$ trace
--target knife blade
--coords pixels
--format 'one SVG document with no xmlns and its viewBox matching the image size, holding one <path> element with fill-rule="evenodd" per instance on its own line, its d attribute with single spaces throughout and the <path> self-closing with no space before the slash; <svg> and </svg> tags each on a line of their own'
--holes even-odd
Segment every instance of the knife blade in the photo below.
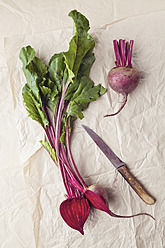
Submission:
<svg viewBox="0 0 165 248">
<path fill-rule="evenodd" d="M 156 200 L 149 194 L 143 186 L 131 173 L 124 162 L 121 160 L 120 159 L 111 149 L 94 131 L 88 127 L 84 125 L 81 125 L 92 139 L 105 155 L 118 171 L 124 178 L 129 184 L 132 188 L 143 201 L 147 204 L 152 205 L 154 204 Z"/>
</svg>

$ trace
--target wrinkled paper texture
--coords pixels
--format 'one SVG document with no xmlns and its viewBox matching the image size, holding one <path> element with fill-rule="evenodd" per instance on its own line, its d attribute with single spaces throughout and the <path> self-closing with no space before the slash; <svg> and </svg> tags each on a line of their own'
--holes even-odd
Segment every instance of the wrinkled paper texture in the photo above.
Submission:
<svg viewBox="0 0 165 248">
<path fill-rule="evenodd" d="M 12 247 L 67 248 L 80 248 L 84 247 L 96 248 L 103 247 L 107 248 L 111 247 L 136 248 L 165 247 L 165 196 L 164 192 L 165 184 L 165 150 L 164 146 L 165 134 L 164 128 L 165 124 L 164 112 L 165 108 L 165 51 L 164 47 L 165 41 L 165 12 L 160 12 L 127 18 L 121 21 L 101 27 L 91 27 L 90 32 L 96 43 L 94 51 L 96 59 L 91 71 L 90 76 L 96 84 L 100 83 L 107 89 L 107 93 L 96 101 L 91 103 L 85 112 L 83 120 L 76 120 L 71 141 L 72 152 L 79 171 L 88 185 L 95 183 L 102 185 L 107 191 L 109 198 L 109 208 L 114 212 L 121 215 L 129 215 L 141 212 L 146 212 L 156 217 L 156 222 L 146 216 L 141 216 L 130 219 L 118 219 L 109 216 L 105 213 L 95 209 L 91 209 L 90 215 L 84 227 L 84 236 L 67 226 L 60 216 L 59 207 L 64 198 L 65 191 L 59 170 L 55 166 L 42 146 L 39 141 L 44 138 L 44 133 L 39 124 L 29 118 L 24 106 L 21 93 L 25 80 L 21 69 L 22 65 L 18 55 L 22 46 L 31 45 L 35 50 L 37 56 L 47 64 L 51 56 L 56 52 L 67 51 L 69 42 L 72 35 L 72 28 L 62 29 L 29 35 L 19 35 L 5 38 L 4 45 L 10 79 L 8 83 L 11 87 L 14 110 L 14 114 L 11 115 L 11 120 L 16 131 L 15 137 L 10 138 L 14 149 L 13 154 L 22 168 L 22 180 L 18 181 L 18 195 L 13 201 L 21 202 L 13 215 L 19 215 L 23 221 L 22 226 L 17 226 L 17 222 L 9 224 L 13 230 L 12 242 L 4 241 L 2 247 L 9 248 L 16 238 L 14 233 L 19 234 L 20 244 Z M 139 85 L 128 97 L 127 104 L 120 114 L 114 117 L 104 118 L 105 114 L 111 113 L 119 108 L 122 98 L 108 87 L 107 78 L 108 71 L 114 66 L 114 56 L 112 40 L 122 38 L 128 40 L 135 39 L 132 63 L 141 72 L 141 79 Z M 135 193 L 107 159 L 82 128 L 82 124 L 87 125 L 99 134 L 118 156 L 126 163 L 133 174 L 157 200 L 153 206 L 146 205 Z M 19 194 L 21 190 L 25 192 L 26 214 L 21 211 L 23 196 Z M 5 188 L 5 176 L 1 184 Z M 8 96 L 3 96 L 6 103 Z M 7 171 L 14 170 L 12 166 Z M 19 229 L 18 233 L 15 229 Z"/>
</svg>

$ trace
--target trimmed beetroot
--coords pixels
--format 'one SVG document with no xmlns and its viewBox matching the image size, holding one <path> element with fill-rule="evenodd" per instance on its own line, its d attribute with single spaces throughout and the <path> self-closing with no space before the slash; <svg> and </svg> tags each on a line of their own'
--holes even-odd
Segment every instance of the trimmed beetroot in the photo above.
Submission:
<svg viewBox="0 0 165 248">
<path fill-rule="evenodd" d="M 129 44 L 129 42 L 125 42 L 125 40 L 120 39 L 119 42 L 116 40 L 113 41 L 116 59 L 115 63 L 117 65 L 109 71 L 108 76 L 108 83 L 111 88 L 118 93 L 122 94 L 123 96 L 123 102 L 121 106 L 117 112 L 113 114 L 107 115 L 104 117 L 113 116 L 117 114 L 122 110 L 126 103 L 128 94 L 136 88 L 138 84 L 140 78 L 140 74 L 138 70 L 132 66 L 131 62 L 133 45 L 134 41 L 132 39 Z"/>
<path fill-rule="evenodd" d="M 60 206 L 60 213 L 65 222 L 72 228 L 79 231 L 83 236 L 84 234 L 83 227 L 88 217 L 90 209 L 90 206 L 88 200 L 82 197 L 76 197 L 78 198 L 74 198 L 68 199 L 62 202 Z"/>
</svg>

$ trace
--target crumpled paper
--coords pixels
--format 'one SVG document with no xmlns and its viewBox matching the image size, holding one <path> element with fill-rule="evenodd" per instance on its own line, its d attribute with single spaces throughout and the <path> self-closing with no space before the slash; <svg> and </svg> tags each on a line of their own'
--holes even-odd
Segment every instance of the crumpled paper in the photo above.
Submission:
<svg viewBox="0 0 165 248">
<path fill-rule="evenodd" d="M 165 122 L 164 114 L 165 98 L 165 89 L 164 85 L 165 75 L 165 54 L 164 50 L 165 38 L 164 26 L 165 20 L 165 12 L 158 13 L 128 18 L 119 22 L 99 28 L 93 28 L 90 32 L 96 43 L 95 52 L 96 60 L 92 68 L 90 75 L 96 84 L 100 83 L 107 89 L 107 93 L 95 102 L 91 103 L 84 113 L 85 119 L 76 121 L 71 141 L 73 155 L 79 171 L 88 185 L 98 183 L 106 189 L 109 196 L 109 208 L 117 214 L 129 215 L 141 212 L 146 212 L 151 214 L 156 218 L 156 222 L 146 216 L 141 216 L 130 219 L 121 219 L 113 218 L 98 210 L 92 209 L 84 228 L 85 235 L 81 236 L 78 232 L 68 227 L 61 217 L 59 211 L 60 204 L 64 199 L 65 192 L 59 171 L 55 166 L 39 142 L 45 136 L 38 124 L 28 118 L 22 99 L 21 91 L 25 81 L 21 68 L 21 62 L 18 57 L 21 47 L 31 44 L 37 54 L 46 64 L 55 52 L 66 51 L 72 34 L 72 29 L 66 29 L 28 36 L 17 36 L 5 39 L 5 48 L 15 111 L 16 126 L 19 134 L 20 156 L 20 163 L 22 164 L 27 191 L 30 202 L 28 208 L 31 215 L 32 225 L 29 229 L 33 231 L 35 247 L 42 248 L 73 247 L 103 247 L 107 248 L 112 247 L 135 248 L 165 247 L 165 242 L 164 238 L 165 232 L 164 224 L 165 220 L 165 198 L 164 194 L 165 180 L 165 159 L 164 144 L 165 134 L 164 130 Z M 119 115 L 109 118 L 102 118 L 105 114 L 113 112 L 119 108 L 121 98 L 108 87 L 107 78 L 108 71 L 114 66 L 114 56 L 112 40 L 121 38 L 128 40 L 135 39 L 132 63 L 141 72 L 141 79 L 139 85 L 128 97 L 128 102 Z M 95 130 L 114 151 L 127 165 L 136 178 L 140 180 L 147 189 L 157 200 L 154 206 L 148 206 L 140 199 L 87 135 L 81 126 L 84 124 Z M 34 247 L 33 244 L 27 247 Z"/>
</svg>

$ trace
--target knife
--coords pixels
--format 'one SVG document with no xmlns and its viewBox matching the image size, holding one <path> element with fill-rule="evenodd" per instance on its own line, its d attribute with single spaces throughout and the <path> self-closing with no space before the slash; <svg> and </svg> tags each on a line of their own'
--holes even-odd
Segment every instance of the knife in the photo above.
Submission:
<svg viewBox="0 0 165 248">
<path fill-rule="evenodd" d="M 141 184 L 130 172 L 127 167 L 125 163 L 118 158 L 117 156 L 107 145 L 95 132 L 88 127 L 84 125 L 82 125 L 82 126 L 92 139 L 102 151 L 105 155 L 111 162 L 118 171 L 124 178 L 138 195 L 146 204 L 152 205 L 154 204 L 156 200 L 149 194 Z"/>
</svg>

